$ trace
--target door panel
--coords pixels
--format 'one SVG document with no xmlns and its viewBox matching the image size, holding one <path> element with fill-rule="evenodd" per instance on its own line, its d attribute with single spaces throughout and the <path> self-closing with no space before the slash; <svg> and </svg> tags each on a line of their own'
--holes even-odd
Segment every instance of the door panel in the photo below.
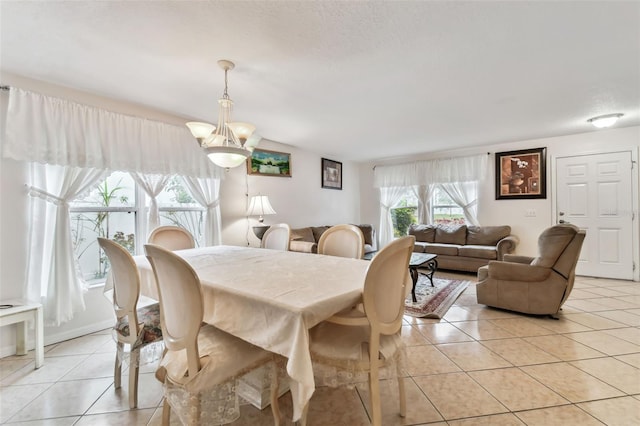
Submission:
<svg viewBox="0 0 640 426">
<path fill-rule="evenodd" d="M 569 222 L 587 231 L 576 273 L 581 275 L 623 279 L 633 279 L 632 194 L 631 152 L 611 153 L 558 158 L 556 162 L 556 189 L 557 223 Z"/>
</svg>

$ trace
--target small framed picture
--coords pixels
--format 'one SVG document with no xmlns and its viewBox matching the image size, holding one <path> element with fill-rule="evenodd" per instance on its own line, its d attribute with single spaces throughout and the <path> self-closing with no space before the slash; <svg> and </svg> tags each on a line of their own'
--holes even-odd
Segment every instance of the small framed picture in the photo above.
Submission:
<svg viewBox="0 0 640 426">
<path fill-rule="evenodd" d="M 322 184 L 322 188 L 342 190 L 342 164 L 343 163 L 323 158 L 322 158 L 321 162 Z"/>
<path fill-rule="evenodd" d="M 256 148 L 253 152 L 251 157 L 247 159 L 247 173 L 250 175 L 291 177 L 291 154 L 287 153 L 265 150 Z"/>
<path fill-rule="evenodd" d="M 546 148 L 538 148 L 533 149 L 495 153 L 495 164 L 496 200 L 509 199 L 525 199 L 546 198 Z"/>
</svg>

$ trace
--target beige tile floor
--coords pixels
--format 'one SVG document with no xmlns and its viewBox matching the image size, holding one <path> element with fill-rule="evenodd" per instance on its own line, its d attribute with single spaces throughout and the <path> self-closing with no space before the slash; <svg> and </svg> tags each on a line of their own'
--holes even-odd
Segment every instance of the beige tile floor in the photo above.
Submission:
<svg viewBox="0 0 640 426">
<path fill-rule="evenodd" d="M 624 281 L 577 277 L 574 291 L 565 305 L 560 320 L 516 314 L 479 305 L 475 301 L 475 287 L 471 284 L 442 320 L 405 318 L 402 334 L 407 346 L 408 360 L 406 386 L 409 411 L 404 419 L 397 416 L 397 388 L 394 380 L 382 383 L 384 425 L 640 425 L 640 283 Z M 112 383 L 114 347 L 109 330 L 46 347 L 44 367 L 34 371 L 33 353 L 0 359 L 0 423 L 33 425 L 160 425 L 162 389 L 153 377 L 153 366 L 143 366 L 140 377 L 139 409 L 129 411 L 126 388 L 115 391 Z M 353 426 L 369 424 L 368 391 L 365 386 L 352 389 L 318 388 L 310 402 L 309 425 L 338 425 Z M 234 425 L 271 425 L 271 410 L 260 411 L 247 404 L 242 407 L 242 416 Z M 286 424 L 290 424 L 291 402 L 288 393 L 279 400 Z M 439 276 L 475 280 L 475 276 L 440 272 Z"/>
</svg>

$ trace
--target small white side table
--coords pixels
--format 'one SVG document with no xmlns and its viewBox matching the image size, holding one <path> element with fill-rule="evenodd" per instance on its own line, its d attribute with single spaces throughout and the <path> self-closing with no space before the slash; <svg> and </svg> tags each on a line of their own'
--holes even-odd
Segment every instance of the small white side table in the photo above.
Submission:
<svg viewBox="0 0 640 426">
<path fill-rule="evenodd" d="M 27 321 L 33 319 L 35 327 L 35 368 L 38 369 L 43 365 L 44 359 L 43 313 L 41 304 L 15 299 L 0 301 L 0 326 L 10 325 L 16 323 L 21 323 L 16 325 L 16 355 L 25 355 L 27 352 L 26 341 L 27 343 Z"/>
</svg>

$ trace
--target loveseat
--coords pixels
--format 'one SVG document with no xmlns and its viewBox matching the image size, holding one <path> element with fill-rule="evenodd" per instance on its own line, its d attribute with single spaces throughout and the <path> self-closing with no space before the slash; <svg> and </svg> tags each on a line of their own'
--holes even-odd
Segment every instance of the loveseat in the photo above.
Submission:
<svg viewBox="0 0 640 426">
<path fill-rule="evenodd" d="M 332 226 L 318 226 L 316 227 L 308 227 L 295 229 L 291 229 L 291 238 L 289 250 L 292 251 L 308 253 L 317 253 L 317 244 L 323 232 L 324 232 Z M 372 225 L 366 224 L 360 224 L 362 225 L 357 225 L 363 233 L 365 242 L 364 251 L 366 253 L 377 251 L 376 232 Z"/>
<path fill-rule="evenodd" d="M 511 226 L 483 226 L 447 225 L 442 224 L 432 225 L 419 224 L 410 226 L 409 234 L 415 236 L 416 240 L 414 247 L 414 252 L 422 252 L 437 255 L 438 268 L 470 272 L 477 272 L 478 268 L 487 264 L 492 260 L 502 260 L 505 254 L 513 253 L 520 239 L 511 234 Z"/>
</svg>

